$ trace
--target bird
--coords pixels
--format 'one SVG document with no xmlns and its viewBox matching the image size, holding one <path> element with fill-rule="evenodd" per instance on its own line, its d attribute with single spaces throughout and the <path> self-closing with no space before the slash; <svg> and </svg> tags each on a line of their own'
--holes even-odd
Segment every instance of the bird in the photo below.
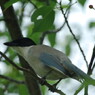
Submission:
<svg viewBox="0 0 95 95">
<path fill-rule="evenodd" d="M 11 47 L 21 56 L 22 56 L 33 69 L 39 77 L 44 78 L 42 77 L 46 77 L 47 80 L 57 80 L 61 79 L 70 78 L 74 79 L 80 82 L 80 80 L 85 81 L 86 81 L 86 83 L 91 85 L 95 85 L 95 80 L 88 75 L 72 63 L 70 59 L 62 52 L 56 49 L 46 45 L 42 45 L 38 44 L 38 46 L 32 39 L 25 37 L 21 38 L 11 41 L 7 42 L 5 42 L 4 45 Z"/>
</svg>

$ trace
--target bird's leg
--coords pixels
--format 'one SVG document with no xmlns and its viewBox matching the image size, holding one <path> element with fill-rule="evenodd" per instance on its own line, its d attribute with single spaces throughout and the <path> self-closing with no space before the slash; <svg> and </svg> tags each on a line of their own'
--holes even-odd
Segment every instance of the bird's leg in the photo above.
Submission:
<svg viewBox="0 0 95 95">
<path fill-rule="evenodd" d="M 54 92 L 58 83 L 63 79 L 61 77 L 56 83 L 51 86 L 53 87 L 48 89 Z"/>
<path fill-rule="evenodd" d="M 39 82 L 42 84 L 40 85 L 44 85 L 45 80 L 46 80 L 48 75 L 53 71 L 51 69 L 50 71 L 46 73 L 46 75 L 41 78 L 43 80 Z"/>
<path fill-rule="evenodd" d="M 45 79 L 47 78 L 47 76 L 54 70 L 49 70 L 51 71 L 47 72 L 45 76 L 41 78 Z"/>
<path fill-rule="evenodd" d="M 56 87 L 58 83 L 63 79 L 61 78 L 54 84 L 52 85 Z"/>
</svg>

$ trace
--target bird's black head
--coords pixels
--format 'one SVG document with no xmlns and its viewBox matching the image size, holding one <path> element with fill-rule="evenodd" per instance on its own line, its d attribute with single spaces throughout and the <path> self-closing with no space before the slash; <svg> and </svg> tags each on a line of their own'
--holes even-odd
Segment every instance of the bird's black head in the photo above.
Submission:
<svg viewBox="0 0 95 95">
<path fill-rule="evenodd" d="M 14 41 L 4 43 L 5 45 L 13 47 L 11 46 L 16 46 L 14 47 L 18 46 L 22 47 L 35 45 L 37 44 L 32 40 L 28 38 L 19 38 L 21 39 L 13 40 Z"/>
</svg>

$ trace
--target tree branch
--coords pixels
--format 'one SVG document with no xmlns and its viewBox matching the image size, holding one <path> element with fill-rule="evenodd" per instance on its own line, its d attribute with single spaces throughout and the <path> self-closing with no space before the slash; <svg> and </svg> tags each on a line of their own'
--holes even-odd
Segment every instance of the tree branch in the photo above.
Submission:
<svg viewBox="0 0 95 95">
<path fill-rule="evenodd" d="M 95 57 L 95 44 L 93 50 L 92 54 L 91 59 L 89 64 L 88 73 L 90 76 L 92 74 L 93 68 L 92 66 L 95 66 L 93 64 Z"/>
<path fill-rule="evenodd" d="M 63 15 L 68 28 L 73 37 L 77 43 L 81 52 L 86 63 L 87 69 L 88 67 L 88 63 L 86 59 L 86 57 L 84 53 L 78 40 L 72 30 L 70 26 L 66 16 L 64 12 L 62 7 L 61 6 L 62 6 L 60 1 L 59 5 L 60 4 L 60 9 Z"/>
<path fill-rule="evenodd" d="M 44 39 L 46 35 L 59 32 L 64 26 L 65 24 L 65 22 L 64 22 L 61 27 L 55 30 L 43 32 L 40 38 L 40 44 L 42 44 Z"/>
<path fill-rule="evenodd" d="M 81 52 L 86 63 L 87 68 L 89 68 L 88 63 L 86 57 L 84 53 L 78 40 L 72 30 L 70 26 L 66 16 L 64 12 L 62 7 L 61 6 L 62 6 L 60 1 L 59 5 L 60 5 L 60 9 L 63 15 L 68 28 L 73 37 L 77 43 L 78 46 Z M 88 95 L 88 86 L 86 86 L 85 89 L 85 94 Z M 82 87 L 82 88 L 78 90 L 80 91 L 84 88 Z"/>
<path fill-rule="evenodd" d="M 89 65 L 87 74 L 90 75 L 91 75 L 95 66 L 94 60 L 95 56 L 95 46 L 94 46 L 91 58 Z M 88 87 L 89 86 L 85 87 L 85 95 L 88 95 Z"/>
<path fill-rule="evenodd" d="M 38 7 L 31 1 L 33 0 L 27 0 L 35 7 L 33 8 L 38 9 Z"/>
<path fill-rule="evenodd" d="M 5 55 L 6 53 L 7 52 L 9 48 L 7 46 L 7 48 L 4 52 Z M 0 62 L 2 58 L 2 57 L 1 55 L 0 58 Z"/>
<path fill-rule="evenodd" d="M 25 84 L 25 81 L 21 81 L 15 80 L 9 77 L 2 75 L 0 75 L 0 79 L 1 78 L 5 79 L 11 82 L 13 82 L 19 84 Z"/>
</svg>

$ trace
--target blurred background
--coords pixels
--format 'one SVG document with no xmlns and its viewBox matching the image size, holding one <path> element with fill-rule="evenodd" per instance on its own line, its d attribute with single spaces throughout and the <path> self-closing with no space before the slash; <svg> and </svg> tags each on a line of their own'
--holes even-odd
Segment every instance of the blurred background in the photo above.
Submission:
<svg viewBox="0 0 95 95">
<path fill-rule="evenodd" d="M 76 37 L 80 43 L 85 55 L 88 62 L 89 64 L 93 50 L 93 48 L 95 44 L 95 10 L 89 8 L 89 5 L 93 5 L 94 9 L 95 7 L 95 1 L 93 0 L 84 0 L 84 3 L 79 2 L 82 0 L 75 1 L 77 0 L 72 0 L 70 4 L 71 4 L 71 6 L 68 12 L 68 21 L 71 28 Z M 86 73 L 87 73 L 87 67 L 86 63 L 78 46 L 78 45 L 66 25 L 64 25 L 57 33 L 53 33 L 45 35 L 43 42 L 43 44 L 48 45 L 59 50 L 63 52 L 69 57 L 73 64 L 77 66 L 79 68 Z M 13 4 L 14 9 L 19 22 L 20 27 L 22 31 L 23 36 L 26 37 L 32 38 L 36 43 L 40 43 L 40 39 L 42 36 L 42 32 L 37 32 L 37 28 L 35 33 L 33 33 L 34 23 L 35 22 L 31 21 L 31 17 L 34 12 L 36 9 L 34 5 L 32 3 L 25 0 L 26 1 L 19 1 Z M 19 62 L 18 58 L 16 54 L 12 49 L 7 47 L 2 44 L 5 42 L 11 40 L 11 38 L 3 18 L 2 10 L 0 8 L 0 51 L 4 52 L 4 53 L 18 65 L 20 65 Z M 25 86 L 16 84 L 14 83 L 9 83 L 11 82 L 0 77 L 0 93 L 3 93 L 1 95 L 28 95 L 27 93 L 27 89 Z M 0 57 L 0 75 L 4 75 L 12 78 L 16 80 L 24 80 L 24 77 L 22 72 L 16 69 L 1 56 Z M 74 95 L 75 91 L 79 88 L 81 84 L 77 81 L 73 79 L 70 78 L 62 80 L 58 85 L 57 84 L 58 89 L 62 90 L 67 95 Z M 52 29 L 55 30 L 59 29 L 63 24 L 65 21 L 63 15 L 60 10 L 58 5 L 57 3 L 54 9 L 55 13 L 55 15 L 53 27 Z M 41 88 L 43 95 L 58 95 L 60 94 L 50 92 L 46 86 L 41 86 Z M 64 10 L 65 12 L 67 8 L 70 1 L 71 0 L 62 0 L 63 11 Z M 95 94 L 95 87 L 93 86 L 89 86 L 89 88 L 88 95 L 93 95 L 94 92 Z M 33 0 L 34 4 L 39 7 L 43 5 L 46 2 L 37 1 Z M 95 79 L 95 69 L 92 74 L 91 77 Z M 79 95 L 84 95 L 84 89 L 78 94 Z M 55 82 L 49 81 L 50 83 L 54 83 Z M 40 19 L 41 17 L 37 18 Z M 60 0 L 57 1 L 60 2 Z"/>
</svg>

